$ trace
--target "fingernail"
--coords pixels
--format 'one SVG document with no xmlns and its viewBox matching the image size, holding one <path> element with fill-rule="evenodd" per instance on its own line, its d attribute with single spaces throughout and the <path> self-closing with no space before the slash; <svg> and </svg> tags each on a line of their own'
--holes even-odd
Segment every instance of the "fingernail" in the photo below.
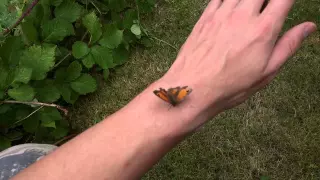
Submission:
<svg viewBox="0 0 320 180">
<path fill-rule="evenodd" d="M 314 25 L 309 25 L 305 27 L 304 30 L 304 38 L 306 38 L 310 35 L 316 30 L 316 26 Z"/>
</svg>

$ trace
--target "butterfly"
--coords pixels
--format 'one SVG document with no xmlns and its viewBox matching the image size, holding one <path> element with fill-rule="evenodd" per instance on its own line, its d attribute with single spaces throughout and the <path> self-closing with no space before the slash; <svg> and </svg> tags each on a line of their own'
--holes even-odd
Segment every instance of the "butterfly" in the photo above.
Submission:
<svg viewBox="0 0 320 180">
<path fill-rule="evenodd" d="M 159 88 L 159 90 L 154 90 L 153 93 L 161 99 L 169 103 L 174 106 L 175 106 L 184 100 L 192 91 L 192 89 L 187 86 L 181 87 L 180 86 L 173 88 L 169 88 L 168 90 L 162 89 L 164 88 Z"/>
</svg>

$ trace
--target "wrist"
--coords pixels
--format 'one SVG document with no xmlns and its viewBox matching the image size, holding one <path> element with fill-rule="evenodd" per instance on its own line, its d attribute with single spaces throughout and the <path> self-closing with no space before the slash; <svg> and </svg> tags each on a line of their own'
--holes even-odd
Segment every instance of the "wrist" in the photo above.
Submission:
<svg viewBox="0 0 320 180">
<path fill-rule="evenodd" d="M 215 97 L 207 92 L 210 92 L 199 84 L 188 80 L 188 81 L 181 80 L 177 81 L 163 77 L 150 85 L 131 102 L 129 106 L 141 109 L 142 113 L 146 113 L 148 117 L 149 116 L 153 117 L 151 121 L 157 126 L 157 130 L 160 130 L 168 135 L 179 136 L 190 133 L 196 129 L 204 123 L 209 119 L 219 113 L 218 108 L 215 108 Z M 179 86 L 187 86 L 192 88 L 192 92 L 182 102 L 175 106 L 172 106 L 171 104 L 164 101 L 156 96 L 152 91 L 162 88 L 167 89 Z"/>
</svg>

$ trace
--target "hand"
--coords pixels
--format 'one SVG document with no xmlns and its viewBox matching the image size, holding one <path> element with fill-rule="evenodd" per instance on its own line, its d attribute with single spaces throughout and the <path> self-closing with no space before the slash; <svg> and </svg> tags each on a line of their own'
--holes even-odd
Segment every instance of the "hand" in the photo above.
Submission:
<svg viewBox="0 0 320 180">
<path fill-rule="evenodd" d="M 191 34 L 183 46 L 176 60 L 170 69 L 163 77 L 166 85 L 174 86 L 179 85 L 187 85 L 194 89 L 190 97 L 190 106 L 196 103 L 195 107 L 204 109 L 210 117 L 224 110 L 235 106 L 247 99 L 248 97 L 267 85 L 275 76 L 281 67 L 297 50 L 305 38 L 310 34 L 316 30 L 316 25 L 310 22 L 306 22 L 296 26 L 287 32 L 278 41 L 278 37 L 289 11 L 294 4 L 294 0 L 271 0 L 264 10 L 260 12 L 264 0 L 223 0 L 212 0 L 195 26 Z"/>
</svg>

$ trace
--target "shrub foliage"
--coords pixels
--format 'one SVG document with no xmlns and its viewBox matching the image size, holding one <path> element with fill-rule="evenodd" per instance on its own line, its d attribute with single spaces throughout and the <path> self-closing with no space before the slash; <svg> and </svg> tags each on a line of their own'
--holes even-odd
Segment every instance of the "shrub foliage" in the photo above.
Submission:
<svg viewBox="0 0 320 180">
<path fill-rule="evenodd" d="M 91 77 L 92 72 L 98 72 L 108 78 L 109 70 L 123 64 L 128 60 L 132 46 L 139 44 L 146 45 L 150 43 L 146 34 L 140 23 L 140 14 L 151 12 L 155 4 L 154 0 L 76 0 L 1 0 L 0 7 L 0 139 L 0 150 L 18 144 L 29 142 L 54 142 L 68 135 L 70 127 L 64 117 L 67 113 L 66 107 L 75 103 L 80 96 L 96 91 L 97 85 L 95 78 Z"/>
</svg>

